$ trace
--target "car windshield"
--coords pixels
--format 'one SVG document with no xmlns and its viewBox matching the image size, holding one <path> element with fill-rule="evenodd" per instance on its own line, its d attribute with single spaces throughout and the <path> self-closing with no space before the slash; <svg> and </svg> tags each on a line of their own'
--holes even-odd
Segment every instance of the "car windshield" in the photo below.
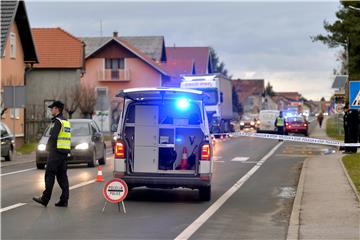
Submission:
<svg viewBox="0 0 360 240">
<path fill-rule="evenodd" d="M 287 120 L 289 122 L 304 122 L 304 118 L 300 117 L 288 117 Z"/>
<path fill-rule="evenodd" d="M 90 131 L 89 124 L 88 122 L 71 122 L 71 132 L 72 136 L 86 136 L 90 135 Z M 46 136 L 50 136 L 50 127 L 48 127 L 46 131 L 45 137 Z"/>
<path fill-rule="evenodd" d="M 214 87 L 214 89 L 196 89 L 202 91 L 205 95 L 207 97 L 204 97 L 204 104 L 207 105 L 216 105 L 218 102 L 218 98 L 217 91 Z"/>
</svg>

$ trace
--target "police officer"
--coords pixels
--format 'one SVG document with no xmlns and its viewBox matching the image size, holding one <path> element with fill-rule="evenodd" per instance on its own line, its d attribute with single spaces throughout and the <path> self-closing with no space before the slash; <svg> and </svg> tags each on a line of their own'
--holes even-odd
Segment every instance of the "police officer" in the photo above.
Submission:
<svg viewBox="0 0 360 240">
<path fill-rule="evenodd" d="M 56 177 L 58 183 L 62 190 L 62 195 L 61 193 L 60 200 L 54 206 L 61 207 L 68 207 L 69 191 L 69 184 L 67 174 L 67 162 L 68 154 L 70 153 L 71 141 L 70 123 L 66 120 L 62 114 L 63 109 L 65 105 L 60 101 L 55 101 L 47 107 L 51 109 L 51 113 L 53 117 L 50 130 L 50 136 L 46 148 L 49 153 L 46 166 L 45 179 L 45 189 L 41 197 L 35 197 L 32 199 L 36 202 L 41 204 L 46 207 L 51 197 L 52 191 Z"/>
<path fill-rule="evenodd" d="M 285 123 L 285 119 L 284 119 L 282 111 L 280 111 L 280 113 L 278 117 L 276 118 L 275 122 L 275 126 L 277 129 L 279 135 L 284 135 L 284 129 Z"/>
</svg>

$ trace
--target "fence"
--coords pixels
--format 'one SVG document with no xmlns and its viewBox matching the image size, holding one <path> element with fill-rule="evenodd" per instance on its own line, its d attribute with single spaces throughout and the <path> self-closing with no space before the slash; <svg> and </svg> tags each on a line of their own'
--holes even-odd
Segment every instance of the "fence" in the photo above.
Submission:
<svg viewBox="0 0 360 240">
<path fill-rule="evenodd" d="M 43 133 L 47 126 L 50 124 L 51 120 L 45 116 L 46 112 L 45 113 L 46 110 L 43 105 L 28 105 L 26 109 L 25 130 L 25 140 L 26 142 L 38 140 L 39 136 Z"/>
</svg>

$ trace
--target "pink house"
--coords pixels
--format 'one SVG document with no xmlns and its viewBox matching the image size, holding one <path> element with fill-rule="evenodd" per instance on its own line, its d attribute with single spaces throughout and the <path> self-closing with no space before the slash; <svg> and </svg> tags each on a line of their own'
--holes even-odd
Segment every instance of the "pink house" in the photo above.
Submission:
<svg viewBox="0 0 360 240">
<path fill-rule="evenodd" d="M 170 80 L 170 75 L 160 63 L 166 61 L 165 49 L 162 37 L 118 37 L 115 32 L 113 37 L 104 37 L 82 38 L 86 45 L 85 52 L 85 73 L 81 79 L 81 84 L 95 88 L 97 95 L 97 103 L 94 110 L 106 111 L 111 109 L 111 114 L 110 124 L 115 123 L 118 118 L 118 108 L 119 100 L 114 96 L 122 89 L 140 87 L 160 87 Z M 104 131 L 110 130 L 106 128 Z"/>
</svg>

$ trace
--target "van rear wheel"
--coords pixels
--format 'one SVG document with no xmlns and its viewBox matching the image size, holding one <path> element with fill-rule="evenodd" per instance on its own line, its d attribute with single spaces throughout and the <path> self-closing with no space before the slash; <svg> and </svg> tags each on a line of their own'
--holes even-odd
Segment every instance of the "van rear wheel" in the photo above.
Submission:
<svg viewBox="0 0 360 240">
<path fill-rule="evenodd" d="M 203 187 L 199 188 L 199 197 L 201 201 L 210 201 L 211 199 L 211 186 L 205 186 L 207 187 Z"/>
</svg>

